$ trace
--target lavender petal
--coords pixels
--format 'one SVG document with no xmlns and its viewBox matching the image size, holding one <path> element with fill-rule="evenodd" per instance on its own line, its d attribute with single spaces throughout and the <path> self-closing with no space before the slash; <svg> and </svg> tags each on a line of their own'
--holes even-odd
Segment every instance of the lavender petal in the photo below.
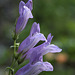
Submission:
<svg viewBox="0 0 75 75">
<path fill-rule="evenodd" d="M 32 1 L 33 0 L 29 0 L 26 4 L 26 5 L 30 10 L 34 9 L 31 7 L 33 6 Z"/>
<path fill-rule="evenodd" d="M 18 49 L 19 54 L 21 51 L 25 52 L 32 48 L 40 41 L 46 41 L 46 39 L 44 35 L 40 33 L 37 33 L 32 36 L 28 36 L 20 45 Z"/>
<path fill-rule="evenodd" d="M 34 35 L 36 32 L 40 33 L 40 27 L 38 22 L 38 24 L 35 22 L 34 22 L 31 29 L 30 34 L 30 35 Z"/>
<path fill-rule="evenodd" d="M 51 37 L 51 33 L 50 33 L 47 38 L 47 42 L 51 43 L 51 41 L 53 37 L 52 35 Z"/>
<path fill-rule="evenodd" d="M 17 71 L 15 75 L 38 75 L 40 72 L 45 71 L 53 71 L 53 66 L 48 62 L 38 62 L 32 65 L 28 65 L 28 64 Z"/>
</svg>

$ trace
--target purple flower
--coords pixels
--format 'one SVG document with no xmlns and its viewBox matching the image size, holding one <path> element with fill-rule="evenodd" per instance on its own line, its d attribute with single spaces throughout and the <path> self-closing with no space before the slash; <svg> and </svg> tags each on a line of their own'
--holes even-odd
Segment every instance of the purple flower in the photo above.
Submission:
<svg viewBox="0 0 75 75">
<path fill-rule="evenodd" d="M 34 22 L 31 29 L 30 34 L 20 45 L 18 49 L 18 53 L 21 53 L 19 52 L 23 51 L 23 53 L 34 47 L 40 40 L 42 41 L 46 41 L 46 40 L 45 36 L 41 33 L 40 34 L 40 29 L 39 24 L 38 24 L 35 22 Z"/>
<path fill-rule="evenodd" d="M 16 34 L 17 34 L 22 31 L 25 27 L 29 18 L 33 18 L 33 16 L 31 12 L 32 8 L 32 0 L 30 0 L 25 4 L 22 0 L 19 4 L 19 13 L 20 15 L 17 22 L 16 27 Z"/>
<path fill-rule="evenodd" d="M 50 44 L 53 37 L 53 35 L 52 37 L 50 33 L 47 38 L 47 42 L 44 43 L 38 46 L 31 49 L 24 55 L 23 56 L 23 57 L 27 56 L 26 57 L 25 59 L 29 59 L 31 63 L 36 63 L 38 61 L 42 60 L 43 58 L 40 59 L 40 57 L 41 57 L 49 52 L 53 53 L 60 52 L 63 50 L 61 49 L 57 46 L 53 44 Z"/>
<path fill-rule="evenodd" d="M 30 63 L 21 68 L 17 71 L 15 75 L 38 75 L 40 72 L 45 71 L 53 71 L 53 67 L 50 63 L 46 62 L 38 62 L 34 64 L 30 64 Z"/>
</svg>

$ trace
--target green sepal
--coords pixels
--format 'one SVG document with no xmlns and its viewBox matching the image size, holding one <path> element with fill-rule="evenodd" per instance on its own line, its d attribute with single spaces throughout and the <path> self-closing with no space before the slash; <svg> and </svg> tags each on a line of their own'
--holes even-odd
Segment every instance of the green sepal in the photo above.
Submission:
<svg viewBox="0 0 75 75">
<path fill-rule="evenodd" d="M 16 46 L 15 47 L 19 47 L 20 43 L 16 43 Z M 14 46 L 15 45 L 11 45 L 10 48 L 14 48 Z"/>
<path fill-rule="evenodd" d="M 25 61 L 16 67 L 14 69 L 14 74 L 21 68 L 29 63 L 29 60 L 25 60 Z"/>
<path fill-rule="evenodd" d="M 12 40 L 15 40 L 19 38 L 19 35 L 15 33 L 12 38 L 14 39 Z"/>
<path fill-rule="evenodd" d="M 19 58 L 17 62 L 18 62 L 18 65 L 24 62 L 24 61 L 26 57 L 26 56 L 23 58 Z"/>
<path fill-rule="evenodd" d="M 8 69 L 12 74 L 13 75 L 14 73 L 14 69 L 10 67 L 6 67 L 6 69 Z"/>
</svg>

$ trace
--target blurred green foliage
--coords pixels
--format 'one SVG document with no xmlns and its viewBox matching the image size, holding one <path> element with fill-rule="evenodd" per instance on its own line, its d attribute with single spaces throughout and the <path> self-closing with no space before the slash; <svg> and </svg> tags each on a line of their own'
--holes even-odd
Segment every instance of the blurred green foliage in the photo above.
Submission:
<svg viewBox="0 0 75 75">
<path fill-rule="evenodd" d="M 64 75 L 74 75 L 75 73 L 74 74 L 75 66 L 75 0 L 33 0 L 33 10 L 32 12 L 34 17 L 33 19 L 29 19 L 29 20 L 25 29 L 21 32 L 20 37 L 17 42 L 21 42 L 28 36 L 33 22 L 35 22 L 35 21 L 39 23 L 41 28 L 41 32 L 45 34 L 46 38 L 49 33 L 53 33 L 52 34 L 54 37 L 52 41 L 53 44 L 54 42 L 54 44 L 59 46 L 63 50 L 62 53 L 66 53 L 68 55 L 68 59 L 66 63 L 60 65 L 63 65 L 61 66 L 56 64 L 57 62 L 54 60 L 50 61 L 53 63 L 54 67 L 54 71 L 52 72 L 43 72 L 40 74 L 38 75 L 61 75 L 59 74 Z M 10 65 L 10 63 L 8 64 L 8 59 L 11 63 L 10 59 L 12 58 L 10 58 L 12 54 L 13 50 L 11 48 L 9 51 L 9 46 L 13 45 L 12 34 L 14 27 L 15 21 L 18 17 L 19 16 L 18 7 L 20 0 L 0 0 L 0 22 L 1 20 L 0 25 L 0 63 L 2 66 L 0 67 L 7 65 Z M 59 66 L 60 66 L 61 69 L 58 69 Z M 27 0 L 23 0 L 26 2 L 27 2 Z"/>
</svg>

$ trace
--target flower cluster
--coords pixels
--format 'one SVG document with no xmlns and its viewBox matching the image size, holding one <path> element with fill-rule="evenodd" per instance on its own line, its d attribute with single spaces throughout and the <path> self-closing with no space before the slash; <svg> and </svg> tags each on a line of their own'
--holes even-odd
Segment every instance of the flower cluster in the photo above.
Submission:
<svg viewBox="0 0 75 75">
<path fill-rule="evenodd" d="M 18 70 L 15 75 L 38 75 L 40 72 L 45 71 L 53 71 L 53 66 L 48 62 L 43 62 L 43 55 L 47 54 L 49 52 L 53 53 L 60 52 L 63 50 L 61 49 L 57 46 L 53 44 L 51 44 L 51 39 L 52 41 L 53 36 L 51 36 L 51 32 L 48 36 L 46 40 L 45 36 L 41 33 L 40 32 L 40 26 L 38 22 L 38 24 L 35 22 L 34 22 L 31 29 L 29 36 L 21 43 L 17 51 L 18 55 L 19 54 L 21 53 L 22 57 L 21 55 L 21 59 L 24 59 L 24 61 L 27 60 L 29 60 L 29 63 L 23 67 Z M 19 34 L 25 27 L 27 23 L 29 18 L 33 18 L 33 16 L 31 12 L 33 8 L 32 7 L 32 0 L 29 0 L 26 4 L 22 1 L 20 2 L 19 7 L 19 13 L 20 15 L 17 22 L 16 27 L 16 34 Z M 45 42 L 40 45 L 35 47 L 34 47 L 39 41 L 43 41 Z"/>
</svg>

